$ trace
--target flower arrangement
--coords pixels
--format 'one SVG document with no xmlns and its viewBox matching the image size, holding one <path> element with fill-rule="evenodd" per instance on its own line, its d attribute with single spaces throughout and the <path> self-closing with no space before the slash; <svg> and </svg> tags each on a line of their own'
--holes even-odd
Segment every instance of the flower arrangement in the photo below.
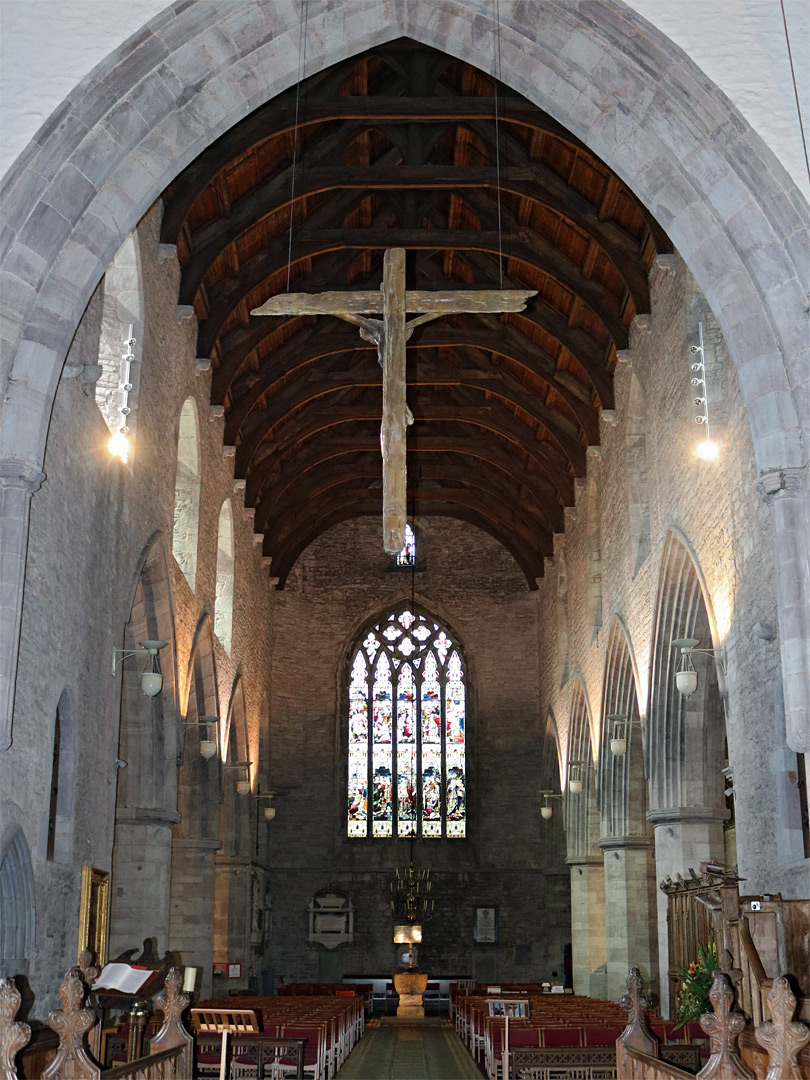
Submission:
<svg viewBox="0 0 810 1080">
<path fill-rule="evenodd" d="M 718 966 L 717 946 L 713 942 L 706 948 L 698 947 L 698 959 L 680 972 L 681 986 L 677 1016 L 677 1027 L 683 1027 L 687 1022 L 699 1019 L 704 1013 L 713 1011 L 709 996 L 714 974 Z"/>
</svg>

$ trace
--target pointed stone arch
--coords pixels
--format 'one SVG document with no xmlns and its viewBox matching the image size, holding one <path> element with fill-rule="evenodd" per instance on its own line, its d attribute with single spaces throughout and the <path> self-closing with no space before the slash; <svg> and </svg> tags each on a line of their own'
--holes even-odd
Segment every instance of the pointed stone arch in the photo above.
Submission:
<svg viewBox="0 0 810 1080">
<path fill-rule="evenodd" d="M 684 807 L 718 809 L 722 806 L 722 779 L 717 762 L 722 758 L 725 729 L 724 678 L 716 657 L 699 658 L 698 690 L 690 697 L 685 697 L 676 690 L 675 675 L 679 654 L 671 644 L 673 639 L 695 638 L 700 640 L 702 648 L 717 648 L 721 646 L 707 588 L 697 560 L 686 538 L 672 528 L 666 538 L 659 577 L 657 609 L 654 634 L 647 746 L 647 771 L 650 782 L 650 803 L 653 808 Z"/>
<path fill-rule="evenodd" d="M 252 973 L 251 933 L 252 929 L 251 909 L 254 850 L 257 814 L 261 812 L 252 787 L 248 795 L 239 795 L 235 783 L 247 774 L 234 768 L 224 776 L 220 809 L 220 848 L 215 854 L 214 955 L 231 958 L 242 965 L 241 980 L 235 986 L 247 986 Z M 250 759 L 243 681 L 238 675 L 231 695 L 226 726 L 224 760 L 226 766 Z M 254 778 L 258 771 L 258 762 L 253 761 L 247 775 Z"/>
<path fill-rule="evenodd" d="M 308 62 L 314 71 L 390 39 L 407 35 L 490 71 L 497 53 L 508 84 L 563 124 L 620 174 L 669 234 L 717 315 L 739 374 L 765 493 L 774 515 L 788 740 L 797 751 L 810 749 L 805 703 L 810 625 L 806 544 L 802 546 L 808 511 L 805 449 L 810 418 L 799 414 L 799 395 L 808 361 L 805 312 L 808 233 L 803 200 L 779 163 L 738 111 L 681 50 L 631 8 L 549 1 L 526 22 L 521 4 L 506 9 L 499 20 L 486 0 L 445 0 L 438 14 L 433 0 L 322 2 L 310 8 Z M 91 294 L 129 232 L 176 174 L 243 116 L 296 82 L 299 28 L 297 10 L 283 5 L 236 9 L 226 0 L 170 7 L 145 28 L 134 57 L 130 43 L 121 46 L 79 84 L 54 121 L 8 173 L 4 194 L 9 233 L 1 269 L 8 274 L 7 349 L 1 390 L 0 471 L 13 503 L 3 520 L 2 548 L 11 553 L 3 586 L 14 601 L 0 641 L 0 747 L 9 744 L 23 578 L 13 567 L 25 565 L 29 498 L 39 484 L 53 396 L 70 341 Z M 154 103 L 152 129 L 143 126 L 134 98 Z M 222 41 L 237 18 L 240 49 L 223 53 Z M 84 137 L 69 141 L 64 133 L 85 128 L 83 118 L 90 109 L 97 122 Z M 81 176 L 82 198 L 65 199 L 66 182 Z M 185 90 L 177 95 L 164 94 L 167 70 Z"/>
<path fill-rule="evenodd" d="M 615 615 L 609 626 L 605 655 L 605 669 L 602 698 L 601 742 L 599 760 L 599 806 L 602 837 L 617 838 L 648 835 L 649 830 L 645 816 L 648 804 L 644 766 L 643 732 L 638 725 L 641 721 L 637 684 L 637 668 L 625 624 Z M 614 756 L 609 748 L 614 727 L 607 717 L 615 714 L 626 716 L 631 723 L 623 730 L 627 741 L 627 752 L 622 756 Z"/>
<path fill-rule="evenodd" d="M 604 854 L 604 872 L 606 931 L 607 996 L 613 1001 L 622 995 L 630 965 L 639 967 L 650 982 L 656 985 L 658 976 L 656 870 L 653 858 L 653 831 L 645 816 L 648 806 L 647 782 L 644 773 L 643 734 L 637 687 L 638 674 L 631 643 L 625 624 L 615 616 L 608 631 L 602 699 L 603 718 L 599 768 L 598 800 L 601 822 L 600 847 Z M 626 754 L 618 757 L 611 752 L 612 725 L 607 718 L 611 713 L 626 716 L 631 723 L 622 730 L 627 742 Z"/>
<path fill-rule="evenodd" d="M 177 690 L 174 613 L 170 573 L 163 535 L 156 531 L 144 546 L 133 580 L 122 645 L 126 651 L 137 650 L 139 641 L 150 639 L 168 642 L 159 655 L 164 684 L 160 693 L 151 699 L 142 693 L 139 667 L 134 657 L 121 665 L 121 686 L 118 755 L 128 766 L 117 770 L 117 780 L 109 926 L 111 957 L 141 944 L 145 937 L 156 937 L 160 953 L 168 947 L 169 925 L 169 900 L 166 890 L 154 890 L 154 881 L 167 879 L 170 873 L 172 830 L 179 820 L 177 809 L 177 759 L 181 742 Z"/>
<path fill-rule="evenodd" d="M 572 953 L 574 992 L 604 997 L 606 952 L 605 900 L 603 858 L 599 845 L 599 823 L 592 737 L 593 723 L 585 687 L 581 677 L 574 678 L 566 760 L 566 766 L 569 772 L 565 788 L 565 807 L 567 858 L 571 876 Z M 582 782 L 582 792 L 573 795 L 570 788 L 571 761 L 583 761 L 577 775 Z"/>
<path fill-rule="evenodd" d="M 564 790 L 562 780 L 564 772 L 562 747 L 555 717 L 553 711 L 549 710 L 543 730 L 541 752 L 540 780 L 539 791 L 548 791 L 558 795 Z M 544 866 L 559 872 L 564 871 L 566 859 L 566 838 L 565 833 L 566 817 L 563 803 L 558 799 L 552 798 L 547 802 L 553 812 L 548 820 L 541 820 Z"/>
<path fill-rule="evenodd" d="M 725 779 L 721 770 L 726 763 L 725 703 L 721 695 L 722 674 L 714 657 L 700 657 L 697 692 L 687 699 L 676 690 L 675 677 L 678 655 L 671 643 L 676 638 L 698 638 L 706 649 L 720 645 L 709 595 L 698 561 L 685 536 L 673 528 L 666 536 L 661 564 L 653 645 L 650 703 L 646 745 L 651 808 L 646 815 L 654 826 L 656 870 L 659 880 L 698 869 L 702 861 L 724 862 L 723 822 L 729 818 L 724 796 Z M 667 925 L 667 897 L 658 891 L 659 962 L 662 1006 L 666 1015 L 677 986 L 677 974 L 670 974 L 667 983 L 662 974 L 670 970 Z"/>
<path fill-rule="evenodd" d="M 566 824 L 569 861 L 598 854 L 599 824 L 597 804 L 597 788 L 592 736 L 593 721 L 585 687 L 581 678 L 577 676 L 574 681 L 565 760 L 567 773 L 564 783 L 566 795 Z M 578 777 L 582 782 L 582 790 L 577 795 L 570 792 L 571 769 L 573 761 L 582 763 L 576 771 Z"/>
<path fill-rule="evenodd" d="M 0 971 L 5 976 L 26 975 L 28 970 L 28 962 L 33 953 L 35 942 L 36 912 L 36 894 L 29 847 L 21 828 L 15 828 L 0 851 Z"/>
<path fill-rule="evenodd" d="M 341 741 L 346 750 L 343 784 L 346 834 L 351 843 L 368 838 L 382 841 L 412 837 L 435 840 L 469 838 L 472 824 L 469 813 L 472 764 L 470 757 L 470 671 L 463 642 L 442 616 L 415 596 L 385 606 L 358 625 L 341 662 Z M 409 645 L 407 652 L 396 644 L 400 639 Z M 390 702 L 388 708 L 376 706 L 376 701 Z"/>
<path fill-rule="evenodd" d="M 209 760 L 203 758 L 199 751 L 199 728 L 187 728 L 193 734 L 185 739 L 178 774 L 178 810 L 180 818 L 172 836 L 170 902 L 169 947 L 180 955 L 183 965 L 202 968 L 201 994 L 210 994 L 212 987 L 215 879 L 215 856 L 220 847 L 220 802 L 224 776 L 233 776 L 230 772 L 224 774 L 219 753 Z M 198 624 L 189 661 L 187 685 L 186 724 L 197 724 L 205 716 L 219 716 L 216 667 L 213 634 L 209 618 L 205 614 Z M 220 718 L 219 752 L 224 755 L 227 747 L 224 741 L 227 726 Z"/>
</svg>

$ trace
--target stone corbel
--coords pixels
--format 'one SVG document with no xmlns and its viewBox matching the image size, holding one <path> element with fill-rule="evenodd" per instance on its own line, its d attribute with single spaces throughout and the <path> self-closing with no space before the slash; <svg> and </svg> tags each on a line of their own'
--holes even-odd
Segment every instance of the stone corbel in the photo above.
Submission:
<svg viewBox="0 0 810 1080">
<path fill-rule="evenodd" d="M 28 531 L 31 496 L 38 490 L 46 477 L 38 468 L 19 461 L 0 461 L 0 559 L 0 687 L 0 751 L 6 750 L 11 746 L 15 683 L 19 651 L 22 606 L 28 539 Z"/>
</svg>

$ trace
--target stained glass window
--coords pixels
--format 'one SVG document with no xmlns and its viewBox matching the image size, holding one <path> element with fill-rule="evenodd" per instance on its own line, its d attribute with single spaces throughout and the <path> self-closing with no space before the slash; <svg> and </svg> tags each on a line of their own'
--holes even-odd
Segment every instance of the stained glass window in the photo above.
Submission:
<svg viewBox="0 0 810 1080">
<path fill-rule="evenodd" d="M 427 616 L 406 608 L 397 610 L 367 634 L 352 659 L 348 698 L 348 837 L 436 837 L 463 838 L 466 834 L 466 686 L 464 664 L 458 648 L 446 630 Z"/>
<path fill-rule="evenodd" d="M 397 566 L 411 567 L 416 563 L 416 539 L 412 527 L 406 523 L 404 529 L 404 546 L 396 556 L 396 562 Z"/>
</svg>

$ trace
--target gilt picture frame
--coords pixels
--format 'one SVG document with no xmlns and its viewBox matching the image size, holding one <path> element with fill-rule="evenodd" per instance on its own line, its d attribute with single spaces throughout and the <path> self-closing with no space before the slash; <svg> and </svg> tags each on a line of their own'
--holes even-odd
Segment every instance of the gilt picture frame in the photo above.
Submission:
<svg viewBox="0 0 810 1080">
<path fill-rule="evenodd" d="M 78 947 L 77 962 L 85 948 L 92 954 L 94 965 L 102 969 L 107 959 L 107 938 L 110 872 L 83 864 L 82 871 L 80 902 Z"/>
</svg>

